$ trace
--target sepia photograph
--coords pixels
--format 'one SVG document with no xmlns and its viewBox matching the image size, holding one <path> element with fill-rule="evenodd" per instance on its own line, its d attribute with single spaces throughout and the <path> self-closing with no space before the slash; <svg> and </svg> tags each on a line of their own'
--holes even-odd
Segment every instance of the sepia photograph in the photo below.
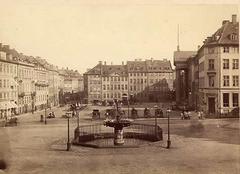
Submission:
<svg viewBox="0 0 240 174">
<path fill-rule="evenodd" d="M 197 0 L 196 2 L 175 0 L 131 0 L 127 1 L 115 0 L 12 0 L 8 1 L 0 0 L 0 174 L 240 174 L 240 168 L 240 101 L 239 26 L 239 17 L 240 1 L 213 1 Z"/>
</svg>

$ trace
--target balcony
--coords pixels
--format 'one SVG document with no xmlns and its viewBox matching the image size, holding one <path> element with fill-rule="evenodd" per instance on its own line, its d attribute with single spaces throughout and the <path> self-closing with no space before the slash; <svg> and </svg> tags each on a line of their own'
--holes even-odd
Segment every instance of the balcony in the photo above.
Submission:
<svg viewBox="0 0 240 174">
<path fill-rule="evenodd" d="M 207 71 L 208 76 L 209 74 L 213 75 L 216 74 L 216 69 L 212 68 L 209 68 Z"/>
<path fill-rule="evenodd" d="M 46 87 L 50 85 L 45 81 L 36 81 L 35 86 L 44 87 Z"/>
</svg>

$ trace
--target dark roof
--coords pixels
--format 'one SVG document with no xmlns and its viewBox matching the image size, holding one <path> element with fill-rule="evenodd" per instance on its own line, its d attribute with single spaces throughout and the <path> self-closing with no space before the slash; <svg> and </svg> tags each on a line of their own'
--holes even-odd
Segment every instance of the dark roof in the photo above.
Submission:
<svg viewBox="0 0 240 174">
<path fill-rule="evenodd" d="M 232 22 L 226 21 L 212 36 L 205 39 L 203 47 L 204 46 L 215 44 L 234 44 L 238 45 L 239 43 L 239 26 L 239 22 L 234 23 Z M 232 35 L 234 35 L 236 36 L 235 39 L 232 39 Z"/>
<path fill-rule="evenodd" d="M 169 60 L 165 59 L 166 60 L 146 60 L 146 67 L 148 72 L 152 72 L 165 71 L 172 71 L 172 69 L 171 64 Z"/>
<path fill-rule="evenodd" d="M 102 65 L 101 64 L 97 64 L 96 66 L 85 73 L 83 74 L 90 75 L 100 75 L 101 73 L 101 67 Z"/>
<path fill-rule="evenodd" d="M 127 66 L 125 65 L 102 65 L 102 75 L 106 75 L 107 76 L 111 74 L 126 75 L 127 73 Z"/>
<path fill-rule="evenodd" d="M 144 61 L 138 60 L 134 60 L 136 61 L 127 61 L 127 68 L 128 72 L 139 72 L 137 71 L 145 72 L 147 71 L 146 64 L 146 62 Z"/>
<path fill-rule="evenodd" d="M 174 54 L 174 63 L 177 62 L 183 62 L 187 61 L 187 59 L 196 55 L 197 53 L 197 51 L 175 51 Z"/>
</svg>

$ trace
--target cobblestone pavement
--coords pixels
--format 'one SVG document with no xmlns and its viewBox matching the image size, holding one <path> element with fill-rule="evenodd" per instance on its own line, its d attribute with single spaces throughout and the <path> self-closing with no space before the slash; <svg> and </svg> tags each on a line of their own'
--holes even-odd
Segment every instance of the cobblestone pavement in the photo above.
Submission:
<svg viewBox="0 0 240 174">
<path fill-rule="evenodd" d="M 66 152 L 67 124 L 67 120 L 60 117 L 64 112 L 60 108 L 55 108 L 56 118 L 47 120 L 47 124 L 40 123 L 40 113 L 30 114 L 19 117 L 20 123 L 18 127 L 12 127 L 0 128 L 0 157 L 7 161 L 8 167 L 4 172 L 0 170 L 0 173 L 19 174 L 39 174 L 43 173 L 48 174 L 75 174 L 79 173 L 120 174 L 134 173 L 141 174 L 152 174 L 167 173 L 172 174 L 193 173 L 197 174 L 208 173 L 226 174 L 225 173 L 237 174 L 240 170 L 239 120 L 235 119 L 223 119 L 219 120 L 215 119 L 196 120 L 198 119 L 187 120 L 171 119 L 171 139 L 172 145 L 170 149 L 166 149 L 167 131 L 167 119 L 159 119 L 158 124 L 163 128 L 164 134 L 164 140 L 159 142 L 151 143 L 147 143 L 137 148 L 122 148 L 98 149 L 76 146 L 72 146 L 71 151 Z M 92 107 L 90 107 L 80 113 L 80 124 L 88 124 L 96 122 L 90 120 Z M 76 125 L 76 120 L 75 118 L 70 121 L 71 127 L 71 131 Z M 153 123 L 154 119 L 148 120 L 139 120 L 139 122 L 149 123 Z"/>
</svg>

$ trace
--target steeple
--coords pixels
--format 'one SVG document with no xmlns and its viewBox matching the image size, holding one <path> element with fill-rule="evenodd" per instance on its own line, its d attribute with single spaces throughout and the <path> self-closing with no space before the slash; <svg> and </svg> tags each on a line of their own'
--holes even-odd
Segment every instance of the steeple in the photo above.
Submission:
<svg viewBox="0 0 240 174">
<path fill-rule="evenodd" d="M 178 43 L 177 47 L 177 51 L 180 51 L 179 40 L 179 25 L 178 23 L 177 34 L 177 45 Z"/>
</svg>

